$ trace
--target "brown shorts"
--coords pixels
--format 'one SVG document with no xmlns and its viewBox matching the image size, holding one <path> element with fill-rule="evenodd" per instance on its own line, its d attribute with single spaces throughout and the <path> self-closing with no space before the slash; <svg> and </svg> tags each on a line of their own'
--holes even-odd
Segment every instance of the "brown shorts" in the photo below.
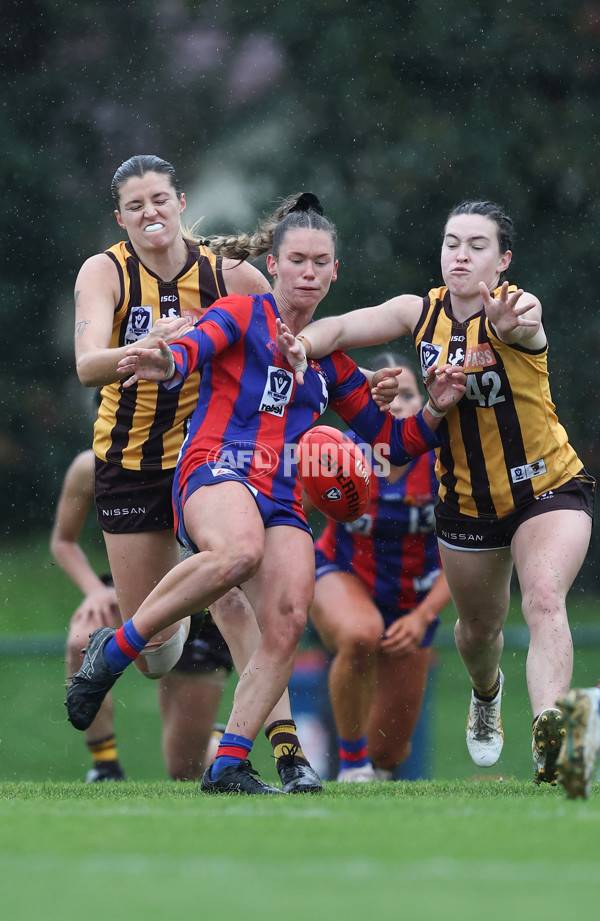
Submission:
<svg viewBox="0 0 600 921">
<path fill-rule="evenodd" d="M 594 511 L 595 479 L 583 472 L 558 488 L 549 491 L 532 500 L 529 504 L 502 518 L 490 519 L 467 516 L 445 502 L 438 501 L 435 509 L 436 519 L 436 535 L 440 543 L 453 549 L 478 551 L 509 548 L 516 531 L 523 522 L 546 512 L 559 509 L 569 509 L 585 511 L 593 520 Z"/>
<path fill-rule="evenodd" d="M 103 531 L 114 534 L 137 533 L 173 529 L 174 525 L 171 491 L 173 482 L 174 470 L 133 471 L 95 458 L 95 498 L 98 522 Z"/>
<path fill-rule="evenodd" d="M 190 674 L 195 673 L 209 673 L 224 669 L 230 674 L 233 670 L 233 663 L 229 649 L 216 625 L 209 615 L 205 619 L 199 634 L 193 641 L 185 645 L 181 657 L 172 669 L 176 671 Z"/>
</svg>

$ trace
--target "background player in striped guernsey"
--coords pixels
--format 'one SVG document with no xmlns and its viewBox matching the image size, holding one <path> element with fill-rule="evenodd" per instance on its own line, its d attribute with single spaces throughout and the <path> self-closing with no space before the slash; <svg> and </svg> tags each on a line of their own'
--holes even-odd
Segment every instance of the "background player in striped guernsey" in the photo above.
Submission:
<svg viewBox="0 0 600 921">
<path fill-rule="evenodd" d="M 530 632 L 526 676 L 533 717 L 532 749 L 535 781 L 556 784 L 556 762 L 565 730 L 555 700 L 568 690 L 572 673 L 573 650 L 565 599 L 587 553 L 593 517 L 594 481 L 586 473 L 557 418 L 548 383 L 547 342 L 539 299 L 502 281 L 512 258 L 512 222 L 497 204 L 486 202 L 464 202 L 451 212 L 444 226 L 441 255 L 442 287 L 434 288 L 424 297 L 403 294 L 376 306 L 319 321 L 304 332 L 302 341 L 289 346 L 292 364 L 342 348 L 375 345 L 406 334 L 414 339 L 423 374 L 440 362 L 462 362 L 468 372 L 467 397 L 450 411 L 440 427 L 442 445 L 438 452 L 439 501 L 436 507 L 436 528 L 443 566 L 458 614 L 455 633 L 457 647 L 473 685 L 467 728 L 467 743 L 472 759 L 480 766 L 492 766 L 500 756 L 504 739 L 500 714 L 503 677 L 499 667 L 503 644 L 502 630 L 508 613 L 512 569 L 516 568 L 522 597 L 522 612 Z"/>
<path fill-rule="evenodd" d="M 441 566 L 435 534 L 434 500 L 437 495 L 434 451 L 415 458 L 402 468 L 374 463 L 371 504 L 359 519 L 344 525 L 329 520 L 315 545 L 316 565 L 315 598 L 308 614 L 325 647 L 334 655 L 329 669 L 329 692 L 338 738 L 339 765 L 338 782 L 363 782 L 392 779 L 393 772 L 410 754 L 410 740 L 421 711 L 431 657 L 431 646 L 439 620 L 439 614 L 451 597 Z M 384 352 L 369 362 L 369 368 L 396 367 L 402 369 L 398 377 L 400 390 L 388 410 L 397 418 L 404 418 L 418 411 L 424 403 L 415 374 L 406 359 Z"/>
<path fill-rule="evenodd" d="M 150 348 L 160 337 L 173 338 L 196 322 L 217 298 L 227 294 L 271 291 L 266 277 L 244 260 L 218 256 L 191 230 L 181 227 L 186 200 L 172 164 L 154 155 L 137 155 L 125 161 L 116 171 L 111 186 L 116 219 L 127 238 L 86 260 L 79 272 L 75 287 L 75 344 L 77 372 L 83 385 L 101 388 L 101 400 L 94 429 L 95 497 L 99 523 L 103 532 L 122 619 L 129 619 L 160 579 L 180 562 L 180 548 L 174 534 L 171 492 L 176 461 L 184 437 L 186 422 L 198 400 L 199 372 L 190 375 L 178 393 L 169 392 L 146 380 L 127 390 L 121 386 L 117 366 L 130 343 Z M 268 720 L 267 731 L 288 784 L 296 789 L 316 789 L 322 785 L 308 764 L 296 739 L 293 758 L 282 753 L 280 732 L 287 742 L 294 731 L 287 692 Z M 219 623 L 238 669 L 242 671 L 257 642 L 256 618 L 240 592 L 221 602 Z M 168 734 L 178 713 L 187 712 L 189 685 L 171 679 L 168 699 L 163 695 L 163 710 Z M 185 629 L 175 623 L 152 640 L 158 651 L 137 660 L 140 671 L 162 673 L 166 667 L 147 664 L 163 654 L 162 641 L 170 639 L 180 651 Z"/>
<path fill-rule="evenodd" d="M 214 726 L 226 681 L 233 668 L 229 650 L 211 618 L 206 617 L 198 636 L 186 643 L 182 656 L 170 672 L 158 680 L 158 695 L 162 718 L 162 752 L 169 776 L 176 780 L 196 780 L 216 754 Z M 94 454 L 90 448 L 77 455 L 66 472 L 55 514 L 50 543 L 54 558 L 85 596 L 70 620 L 66 646 L 68 675 L 75 674 L 83 660 L 82 648 L 92 630 L 105 626 L 118 627 L 122 622 L 113 583 L 109 573 L 97 576 L 80 541 L 81 533 L 94 495 Z M 107 695 L 96 718 L 85 733 L 87 747 L 94 761 L 86 776 L 86 782 L 100 782 L 126 779 L 118 754 L 111 695 Z"/>
<path fill-rule="evenodd" d="M 287 685 L 314 588 L 314 554 L 312 536 L 301 505 L 299 479 L 285 447 L 292 446 L 323 412 L 328 403 L 366 439 L 391 445 L 391 460 L 401 464 L 438 443 L 433 431 L 441 420 L 430 403 L 418 416 L 401 421 L 381 412 L 370 396 L 369 385 L 355 363 L 339 352 L 307 369 L 305 387 L 297 387 L 274 342 L 279 324 L 284 323 L 297 334 L 306 326 L 337 275 L 336 232 L 313 195 L 304 194 L 283 203 L 263 240 L 274 288 L 274 295 L 232 296 L 218 301 L 196 327 L 169 348 L 160 340 L 158 349 L 130 348 L 119 366 L 119 374 L 131 374 L 124 387 L 134 386 L 140 378 L 168 381 L 167 389 L 179 389 L 191 373 L 203 366 L 200 395 L 177 466 L 173 494 L 179 538 L 196 553 L 167 574 L 121 630 L 95 634 L 83 665 L 68 689 L 67 702 L 72 721 L 89 717 L 127 664 L 131 662 L 152 636 L 189 612 L 212 602 L 234 585 L 242 583 L 261 627 L 261 642 L 238 680 L 232 710 L 215 763 L 203 776 L 202 789 L 209 792 L 281 793 L 257 779 L 247 757 L 264 719 Z M 436 379 L 434 397 L 443 407 L 455 401 L 464 393 L 464 374 L 450 367 Z M 256 469 L 250 445 L 267 445 L 273 452 L 273 467 Z"/>
</svg>

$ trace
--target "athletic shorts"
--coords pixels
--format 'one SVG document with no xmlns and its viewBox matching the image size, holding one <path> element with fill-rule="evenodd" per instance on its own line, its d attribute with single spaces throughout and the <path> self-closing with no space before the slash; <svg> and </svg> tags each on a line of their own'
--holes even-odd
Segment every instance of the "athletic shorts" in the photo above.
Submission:
<svg viewBox="0 0 600 921">
<path fill-rule="evenodd" d="M 443 501 L 438 500 L 435 510 L 436 518 L 436 535 L 440 543 L 453 549 L 474 551 L 483 550 L 505 549 L 510 547 L 513 538 L 519 526 L 527 520 L 550 511 L 568 509 L 585 511 L 593 520 L 594 512 L 595 480 L 583 471 L 578 475 L 556 489 L 550 490 L 534 499 L 527 505 L 504 517 L 495 519 L 477 518 L 465 515 Z"/>
<path fill-rule="evenodd" d="M 173 668 L 174 671 L 191 674 L 215 672 L 220 669 L 225 669 L 228 673 L 232 672 L 234 667 L 229 649 L 212 618 L 208 615 L 204 621 L 200 633 L 190 644 L 185 646 L 182 655 Z"/>
<path fill-rule="evenodd" d="M 345 568 L 327 558 L 320 549 L 315 548 L 315 581 L 326 574 L 333 572 L 347 572 L 354 575 L 351 567 Z M 397 606 L 393 605 L 388 602 L 373 598 L 374 603 L 382 616 L 386 628 L 403 616 L 410 613 L 410 611 L 399 611 Z M 421 648 L 427 647 L 431 645 L 440 622 L 439 616 L 428 627 L 421 644 Z"/>
<path fill-rule="evenodd" d="M 172 530 L 174 526 L 172 502 L 172 487 L 174 470 L 133 471 L 95 458 L 95 498 L 98 523 L 103 531 L 114 534 L 126 534 L 165 530 Z"/>
<path fill-rule="evenodd" d="M 187 480 L 183 491 L 186 501 L 198 489 L 204 486 L 213 486 L 226 481 L 234 481 L 242 484 L 250 491 L 257 504 L 265 529 L 277 526 L 286 526 L 295 527 L 305 531 L 312 537 L 312 532 L 305 518 L 288 506 L 268 497 L 261 493 L 236 471 L 232 471 L 230 476 L 226 470 L 216 479 L 210 464 L 203 464 L 193 470 Z M 193 552 L 198 552 L 198 549 L 185 530 L 183 518 L 183 505 L 181 495 L 173 496 L 173 502 L 177 506 L 179 522 L 177 537 L 179 541 L 184 547 Z"/>
</svg>

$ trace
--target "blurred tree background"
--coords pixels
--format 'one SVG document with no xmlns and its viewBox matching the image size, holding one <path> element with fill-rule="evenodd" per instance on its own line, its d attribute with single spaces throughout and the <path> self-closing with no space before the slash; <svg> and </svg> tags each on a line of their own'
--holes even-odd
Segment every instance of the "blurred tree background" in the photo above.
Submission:
<svg viewBox="0 0 600 921">
<path fill-rule="evenodd" d="M 590 472 L 598 476 L 599 425 L 594 414 L 600 319 L 594 306 L 600 234 L 600 190 L 598 156 L 600 93 L 600 3 L 593 0 L 513 0 L 467 4 L 454 0 L 285 0 L 248 4 L 235 0 L 75 0 L 7 0 L 3 3 L 1 128 L 3 137 L 1 238 L 5 256 L 0 277 L 2 327 L 0 461 L 5 547 L 14 537 L 47 533 L 64 470 L 74 453 L 91 443 L 92 395 L 77 382 L 73 357 L 73 283 L 83 260 L 122 237 L 113 217 L 109 186 L 116 167 L 134 153 L 155 153 L 174 163 L 187 194 L 189 223 L 203 216 L 203 233 L 249 228 L 280 197 L 300 189 L 315 190 L 341 231 L 340 276 L 322 311 L 335 313 L 407 292 L 423 294 L 438 282 L 441 229 L 449 209 L 466 198 L 496 199 L 514 217 L 516 233 L 511 279 L 541 297 L 549 336 L 552 391 L 561 419 Z M 596 542 L 582 576 L 588 586 L 595 586 Z"/>
</svg>

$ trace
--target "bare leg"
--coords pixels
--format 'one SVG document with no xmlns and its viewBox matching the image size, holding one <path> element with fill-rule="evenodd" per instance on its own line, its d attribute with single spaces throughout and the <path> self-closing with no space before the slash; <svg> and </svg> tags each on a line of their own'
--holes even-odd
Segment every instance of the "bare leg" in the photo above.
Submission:
<svg viewBox="0 0 600 921">
<path fill-rule="evenodd" d="M 376 691 L 368 722 L 368 748 L 372 763 L 377 767 L 392 771 L 410 755 L 410 740 L 419 719 L 425 691 L 431 654 L 431 647 L 424 647 L 402 657 L 379 654 L 378 658 Z"/>
<path fill-rule="evenodd" d="M 366 734 L 369 714 L 374 696 L 379 647 L 384 628 L 383 619 L 363 583 L 353 573 L 331 572 L 322 576 L 316 583 L 314 600 L 310 612 L 310 618 L 327 649 L 334 654 L 329 673 L 329 693 L 338 736 L 348 740 L 357 740 Z"/>
<path fill-rule="evenodd" d="M 458 551 L 440 544 L 440 555 L 446 577 L 458 615 L 455 631 L 456 646 L 473 683 L 481 687 L 490 686 L 495 679 L 503 647 L 502 629 L 508 613 L 510 597 L 510 580 L 512 569 L 512 560 L 509 550 L 485 551 Z"/>
<path fill-rule="evenodd" d="M 159 700 L 163 723 L 162 747 L 164 760 L 170 777 L 175 780 L 197 780 L 206 766 L 208 746 L 228 675 L 226 668 L 221 668 L 214 672 L 191 674 L 173 670 L 159 680 Z"/>
<path fill-rule="evenodd" d="M 157 584 L 180 561 L 180 549 L 172 530 L 157 531 L 132 534 L 110 534 L 105 531 L 104 536 L 111 570 L 123 623 L 130 619 Z M 161 632 L 154 635 L 150 646 L 158 645 L 168 639 L 179 629 L 179 622 L 164 627 Z M 136 667 L 143 673 L 146 669 L 144 657 L 139 657 L 136 661 Z"/>
<path fill-rule="evenodd" d="M 512 550 L 521 589 L 523 615 L 530 631 L 530 641 L 527 662 L 527 680 L 533 715 L 536 718 L 543 709 L 556 707 L 556 699 L 568 691 L 571 682 L 573 663 L 573 649 L 566 608 L 566 596 L 583 562 L 588 548 L 591 531 L 591 520 L 585 512 L 573 510 L 554 510 L 525 521 L 518 529 L 513 539 Z"/>
</svg>

